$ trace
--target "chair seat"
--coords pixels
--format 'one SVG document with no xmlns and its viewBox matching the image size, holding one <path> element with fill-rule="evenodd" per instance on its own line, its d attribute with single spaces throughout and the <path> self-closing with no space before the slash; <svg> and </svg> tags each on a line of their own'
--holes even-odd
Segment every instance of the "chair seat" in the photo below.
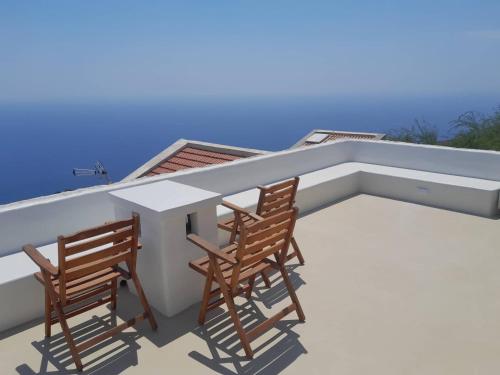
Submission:
<svg viewBox="0 0 500 375">
<path fill-rule="evenodd" d="M 256 275 L 267 269 L 272 268 L 273 262 L 269 259 L 265 259 L 260 262 L 246 267 L 242 267 L 239 275 L 238 282 L 244 281 L 252 276 Z M 209 261 L 209 257 L 206 256 L 190 262 L 189 265 L 191 268 L 205 276 L 208 276 Z M 217 259 L 224 277 L 226 283 L 229 287 L 231 284 L 231 277 L 233 273 L 232 265 L 222 260 Z M 234 244 L 220 250 L 225 253 L 228 254 L 235 253 L 238 245 Z"/>
<path fill-rule="evenodd" d="M 73 297 L 83 292 L 87 292 L 108 283 L 117 278 L 121 276 L 121 273 L 117 271 L 114 268 L 110 267 L 88 275 L 84 276 L 80 278 L 75 279 L 66 283 L 66 294 L 68 298 Z M 59 296 L 59 281 L 57 278 L 53 278 L 52 282 L 54 286 L 56 292 Z M 43 284 L 45 284 L 44 280 L 40 271 L 34 274 L 36 279 Z"/>
<path fill-rule="evenodd" d="M 235 219 L 233 216 L 232 218 L 224 220 L 218 222 L 218 227 L 221 229 L 228 231 L 232 231 L 234 227 L 235 223 Z M 244 224 L 249 225 L 254 223 L 258 220 L 248 215 L 241 215 L 241 220 L 242 220 Z"/>
</svg>

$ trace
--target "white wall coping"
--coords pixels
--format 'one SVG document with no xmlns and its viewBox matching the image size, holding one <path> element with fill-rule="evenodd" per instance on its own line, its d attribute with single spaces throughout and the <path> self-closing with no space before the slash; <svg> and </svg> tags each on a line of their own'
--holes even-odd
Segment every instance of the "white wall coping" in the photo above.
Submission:
<svg viewBox="0 0 500 375">
<path fill-rule="evenodd" d="M 348 162 L 301 175 L 298 190 L 299 192 L 326 182 L 334 180 L 359 173 L 364 173 L 389 177 L 394 177 L 426 183 L 433 183 L 489 192 L 498 192 L 500 188 L 500 181 L 495 181 L 452 175 L 393 167 L 389 167 L 366 163 L 352 162 Z M 254 207 L 257 203 L 260 191 L 256 187 L 226 196 L 224 199 L 243 208 L 249 209 Z M 217 211 L 219 218 L 224 218 L 233 212 L 229 209 L 222 206 L 218 206 Z M 360 186 L 360 191 L 352 191 L 352 194 L 363 192 L 362 186 Z M 491 213 L 484 213 L 485 217 L 491 215 Z M 276 183 L 283 180 L 272 181 Z"/>
<path fill-rule="evenodd" d="M 174 182 L 166 180 L 152 183 L 151 184 L 132 187 L 114 191 L 109 193 L 113 200 L 122 200 L 142 210 L 150 211 L 152 214 L 171 215 L 187 214 L 196 207 L 198 207 L 202 204 L 215 205 L 221 201 L 221 195 L 217 193 Z"/>
<path fill-rule="evenodd" d="M 17 209 L 40 205 L 96 193 L 113 191 L 122 188 L 147 184 L 163 180 L 172 180 L 181 182 L 187 177 L 203 176 L 217 170 L 232 170 L 248 163 L 255 163 L 291 155 L 303 153 L 306 155 L 322 149 L 336 150 L 344 145 L 348 147 L 344 162 L 370 162 L 359 158 L 365 159 L 371 155 L 363 154 L 363 148 L 373 146 L 383 148 L 392 158 L 392 148 L 402 148 L 409 153 L 431 151 L 449 153 L 450 157 L 439 160 L 433 160 L 432 164 L 436 166 L 451 165 L 458 155 L 463 158 L 492 158 L 500 160 L 500 151 L 457 148 L 445 146 L 426 145 L 380 140 L 376 141 L 368 140 L 339 139 L 335 141 L 299 148 L 284 150 L 237 160 L 230 163 L 186 169 L 172 173 L 140 178 L 132 181 L 122 181 L 107 185 L 98 185 L 79 189 L 0 205 L 0 214 Z M 450 171 L 439 171 L 439 173 L 446 173 L 452 175 L 493 180 L 500 180 L 500 167 L 494 168 L 498 171 L 493 175 L 478 174 L 477 167 L 472 160 L 468 160 L 468 165 L 463 165 L 463 169 L 469 173 Z M 401 158 L 393 158 L 390 163 L 372 163 L 389 166 L 397 166 L 401 162 Z M 412 168 L 408 164 L 404 167 L 417 170 L 435 172 L 419 166 Z M 486 169 L 491 170 L 490 166 L 482 164 Z M 359 146 L 362 149 L 351 149 Z M 323 166 L 314 169 L 321 169 L 327 166 Z"/>
<path fill-rule="evenodd" d="M 420 145 L 388 141 L 353 140 L 347 139 L 332 142 L 242 159 L 229 163 L 185 170 L 174 173 L 142 178 L 128 182 L 121 182 L 110 185 L 98 186 L 22 201 L 0 206 L 0 256 L 14 253 L 20 251 L 22 245 L 29 242 L 40 245 L 50 243 L 61 233 L 68 233 L 114 219 L 115 215 L 109 192 L 128 187 L 149 185 L 161 181 L 171 181 L 210 191 L 219 193 L 225 196 L 250 189 L 260 184 L 266 184 L 330 167 L 352 162 L 368 163 L 385 167 L 394 167 L 414 170 L 418 173 L 438 173 L 460 177 L 473 178 L 495 181 L 500 181 L 500 152 L 480 150 L 459 149 L 441 146 Z"/>
</svg>

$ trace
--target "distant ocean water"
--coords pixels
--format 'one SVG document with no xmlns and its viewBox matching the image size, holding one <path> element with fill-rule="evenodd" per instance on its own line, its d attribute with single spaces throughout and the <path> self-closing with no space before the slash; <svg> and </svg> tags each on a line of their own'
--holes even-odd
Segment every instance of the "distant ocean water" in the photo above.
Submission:
<svg viewBox="0 0 500 375">
<path fill-rule="evenodd" d="M 268 150 L 286 149 L 314 128 L 357 131 L 387 132 L 392 129 L 411 125 L 415 118 L 424 119 L 438 127 L 442 136 L 446 136 L 450 122 L 463 112 L 471 110 L 489 113 L 500 103 L 500 97 L 488 96 L 456 97 L 402 98 L 361 98 L 203 99 L 174 99 L 159 101 L 86 102 L 34 103 L 0 103 L 0 204 L 102 183 L 94 177 L 73 177 L 72 172 L 73 167 L 90 168 L 97 159 L 103 162 L 113 181 L 118 181 L 179 138 L 184 138 Z"/>
</svg>

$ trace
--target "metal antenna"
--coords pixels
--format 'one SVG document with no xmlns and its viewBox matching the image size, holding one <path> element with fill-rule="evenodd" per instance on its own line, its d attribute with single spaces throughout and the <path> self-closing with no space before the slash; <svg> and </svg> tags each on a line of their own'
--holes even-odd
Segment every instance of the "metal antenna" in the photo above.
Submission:
<svg viewBox="0 0 500 375">
<path fill-rule="evenodd" d="M 106 182 L 108 184 L 112 183 L 111 182 L 107 171 L 103 165 L 100 161 L 96 161 L 95 165 L 93 169 L 88 169 L 74 168 L 72 172 L 74 176 L 96 176 L 99 178 L 103 178 Z"/>
</svg>

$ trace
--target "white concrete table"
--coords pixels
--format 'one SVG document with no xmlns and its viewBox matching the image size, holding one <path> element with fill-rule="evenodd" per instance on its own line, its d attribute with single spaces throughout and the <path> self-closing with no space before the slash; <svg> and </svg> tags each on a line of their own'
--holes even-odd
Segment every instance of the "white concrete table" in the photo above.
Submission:
<svg viewBox="0 0 500 375">
<path fill-rule="evenodd" d="M 110 197 L 115 206 L 116 217 L 120 219 L 130 217 L 132 211 L 141 215 L 141 242 L 144 248 L 139 251 L 137 267 L 138 273 L 149 301 L 158 311 L 167 316 L 173 316 L 201 299 L 202 278 L 188 267 L 188 262 L 204 255 L 200 250 L 186 239 L 186 219 L 190 215 L 192 231 L 217 244 L 217 223 L 216 208 L 222 199 L 220 194 L 169 181 L 161 181 L 111 192 Z"/>
</svg>

